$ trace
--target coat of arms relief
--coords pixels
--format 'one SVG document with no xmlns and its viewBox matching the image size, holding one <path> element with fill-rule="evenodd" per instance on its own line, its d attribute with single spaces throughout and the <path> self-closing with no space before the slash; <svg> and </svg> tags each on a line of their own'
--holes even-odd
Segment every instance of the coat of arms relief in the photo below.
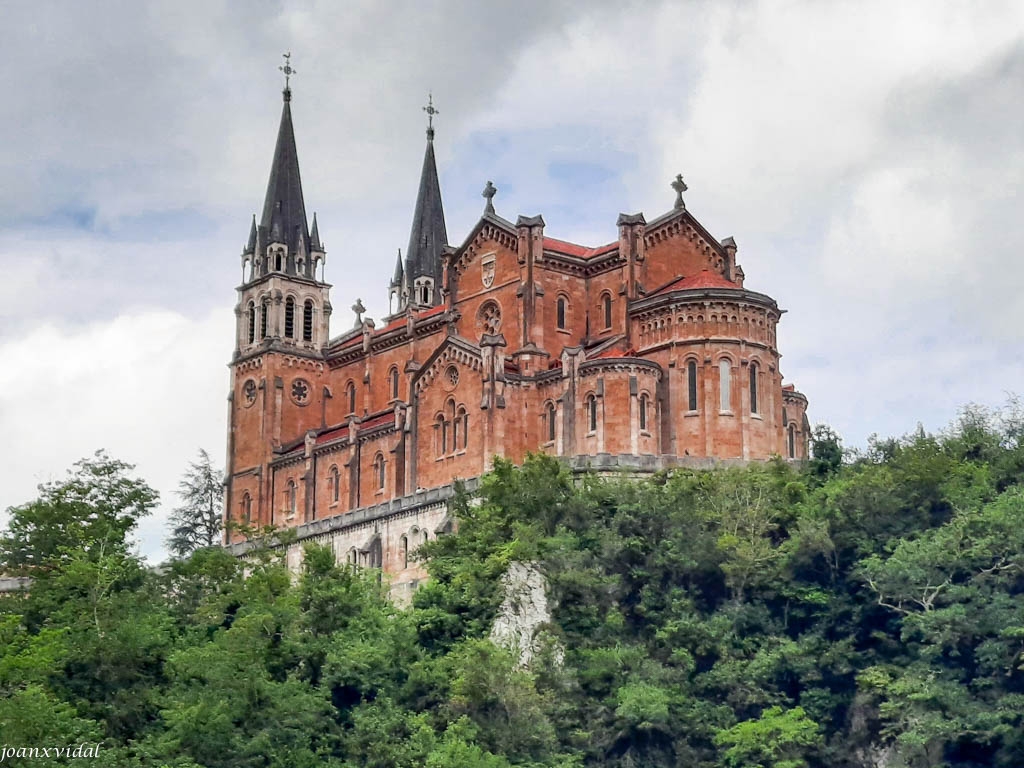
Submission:
<svg viewBox="0 0 1024 768">
<path fill-rule="evenodd" d="M 484 289 L 489 288 L 493 285 L 495 274 L 496 254 L 492 253 L 483 256 L 481 260 L 481 268 L 482 282 Z"/>
</svg>

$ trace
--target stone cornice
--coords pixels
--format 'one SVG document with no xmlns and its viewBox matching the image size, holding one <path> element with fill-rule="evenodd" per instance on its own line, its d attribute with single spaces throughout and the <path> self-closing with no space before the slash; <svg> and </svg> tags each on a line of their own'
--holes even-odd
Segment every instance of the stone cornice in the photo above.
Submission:
<svg viewBox="0 0 1024 768">
<path fill-rule="evenodd" d="M 679 290 L 639 299 L 630 303 L 629 312 L 631 316 L 646 312 L 671 308 L 675 306 L 710 300 L 725 301 L 736 303 L 747 302 L 777 312 L 782 313 L 774 299 L 767 295 L 739 288 L 734 289 L 724 288 L 696 288 Z"/>
<path fill-rule="evenodd" d="M 415 375 L 412 382 L 414 391 L 418 393 L 429 387 L 440 371 L 447 363 L 456 362 L 467 366 L 474 370 L 480 370 L 482 366 L 482 361 L 480 349 L 467 340 L 457 336 L 450 336 L 445 342 L 434 351 Z"/>
<path fill-rule="evenodd" d="M 616 249 L 604 254 L 585 259 L 547 250 L 543 252 L 543 262 L 539 266 L 552 271 L 584 277 L 589 277 L 618 268 L 626 264 L 626 259 Z"/>
<path fill-rule="evenodd" d="M 426 338 L 444 330 L 454 317 L 458 317 L 457 311 L 450 310 L 423 318 L 414 318 L 412 335 L 409 333 L 407 323 L 385 332 L 379 331 L 372 335 L 368 351 L 364 348 L 364 344 L 354 344 L 344 349 L 336 349 L 339 344 L 361 337 L 362 333 L 358 330 L 332 340 L 332 346 L 325 351 L 326 362 L 330 368 L 339 368 L 372 354 L 404 344 L 416 339 Z"/>
<path fill-rule="evenodd" d="M 513 252 L 517 252 L 517 232 L 515 226 L 509 222 L 493 214 L 485 214 L 470 232 L 463 244 L 451 255 L 450 269 L 456 276 L 460 276 L 466 269 L 486 241 L 495 242 Z"/>
<path fill-rule="evenodd" d="M 663 239 L 665 230 L 671 228 L 674 234 L 688 235 L 699 240 L 706 247 L 714 251 L 720 258 L 725 259 L 727 255 L 724 248 L 686 208 L 673 210 L 655 219 L 646 225 L 644 235 L 646 247 L 650 248 Z"/>
<path fill-rule="evenodd" d="M 334 285 L 297 275 L 292 275 L 282 271 L 270 271 L 255 279 L 237 286 L 236 289 L 240 294 L 253 288 L 264 282 L 268 282 L 274 278 L 279 278 L 287 281 L 321 289 L 330 289 Z"/>
<path fill-rule="evenodd" d="M 323 352 L 318 351 L 301 349 L 289 344 L 282 343 L 278 340 L 270 338 L 256 344 L 244 352 L 238 352 L 229 365 L 237 368 L 243 364 L 256 358 L 262 358 L 264 354 L 274 353 L 293 358 L 299 358 L 310 361 L 323 362 L 325 358 Z"/>
<path fill-rule="evenodd" d="M 641 368 L 661 379 L 663 371 L 660 365 L 653 361 L 634 357 L 623 357 L 619 358 L 603 358 L 595 360 L 587 360 L 579 365 L 579 373 L 581 377 L 592 375 L 602 371 L 631 372 Z"/>
</svg>

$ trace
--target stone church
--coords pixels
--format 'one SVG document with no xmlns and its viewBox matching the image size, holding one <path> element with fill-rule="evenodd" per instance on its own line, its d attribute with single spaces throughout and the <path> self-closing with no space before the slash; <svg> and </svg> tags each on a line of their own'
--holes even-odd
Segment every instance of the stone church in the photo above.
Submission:
<svg viewBox="0 0 1024 768">
<path fill-rule="evenodd" d="M 355 327 L 331 337 L 331 285 L 324 280 L 326 256 L 316 219 L 307 220 L 291 111 L 291 89 L 287 88 L 262 214 L 254 218 L 242 256 L 244 279 L 238 290 L 236 347 L 232 358 L 225 517 L 232 521 L 297 529 L 298 541 L 287 555 L 296 566 L 305 542 L 327 543 L 339 560 L 384 568 L 400 598 L 424 575 L 413 555 L 418 545 L 451 529 L 445 505 L 454 479 L 478 479 L 498 456 L 518 462 L 530 451 L 555 454 L 577 469 L 651 471 L 667 467 L 808 456 L 807 398 L 783 381 L 776 331 L 782 312 L 773 298 L 747 288 L 734 238 L 715 239 L 685 207 L 683 178 L 676 176 L 674 207 L 649 221 L 642 213 L 619 214 L 611 242 L 592 247 L 550 237 L 541 215 L 505 219 L 494 210 L 495 186 L 487 182 L 483 214 L 461 242 L 449 243 L 434 152 L 433 107 L 408 246 L 398 258 L 389 285 L 391 314 L 379 323 L 365 317 L 357 299 Z M 232 532 L 229 543 L 239 553 L 246 549 L 240 535 Z"/>
</svg>

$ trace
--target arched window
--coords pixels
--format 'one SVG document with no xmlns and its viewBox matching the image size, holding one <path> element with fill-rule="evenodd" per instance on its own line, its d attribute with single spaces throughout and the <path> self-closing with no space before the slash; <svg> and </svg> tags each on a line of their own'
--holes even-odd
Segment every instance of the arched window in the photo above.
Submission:
<svg viewBox="0 0 1024 768">
<path fill-rule="evenodd" d="M 399 555 L 404 568 L 408 567 L 409 562 L 408 557 L 408 537 L 404 535 L 400 537 L 399 546 Z"/>
<path fill-rule="evenodd" d="M 303 340 L 309 342 L 313 341 L 314 307 L 312 300 L 307 300 L 304 305 L 303 318 Z"/>
<path fill-rule="evenodd" d="M 460 406 L 456 415 L 455 423 L 461 423 L 462 442 L 461 446 L 464 451 L 468 446 L 468 436 L 469 432 L 468 427 L 468 414 L 464 406 Z M 458 446 L 458 441 L 453 438 L 456 449 Z"/>
<path fill-rule="evenodd" d="M 330 491 L 333 504 L 334 503 L 338 503 L 340 496 L 340 473 L 338 467 L 335 465 L 330 468 L 329 476 L 330 480 Z"/>
<path fill-rule="evenodd" d="M 385 486 L 386 472 L 385 470 L 386 464 L 384 457 L 381 453 L 378 453 L 374 460 L 374 476 L 376 483 L 377 490 L 383 490 Z"/>
<path fill-rule="evenodd" d="M 561 296 L 559 296 L 556 302 L 556 308 L 557 328 L 560 330 L 566 330 L 567 314 L 567 302 L 565 298 Z"/>
<path fill-rule="evenodd" d="M 758 414 L 758 367 L 756 363 L 751 362 L 749 368 L 750 409 L 752 414 Z"/>
<path fill-rule="evenodd" d="M 453 452 L 457 449 L 457 439 L 458 427 L 456 423 L 456 406 L 454 400 L 449 399 L 445 406 L 443 432 L 444 453 Z"/>
<path fill-rule="evenodd" d="M 354 414 L 356 410 L 356 388 L 354 382 L 350 380 L 346 386 L 346 400 L 348 407 L 348 414 Z"/>
<path fill-rule="evenodd" d="M 252 501 L 249 492 L 244 492 L 240 505 L 240 518 L 247 524 L 251 522 L 251 511 Z"/>
<path fill-rule="evenodd" d="M 648 396 L 645 394 L 641 394 L 639 401 L 639 427 L 640 431 L 647 431 L 648 428 L 647 423 Z"/>
<path fill-rule="evenodd" d="M 261 302 L 260 334 L 260 338 L 263 339 L 267 337 L 268 326 L 270 305 L 268 298 L 263 298 Z"/>
<path fill-rule="evenodd" d="M 358 555 L 355 547 L 350 547 L 347 554 L 346 559 L 347 563 L 351 565 L 356 565 L 358 561 Z"/>
<path fill-rule="evenodd" d="M 731 363 L 728 359 L 722 358 L 719 363 L 720 381 L 720 411 L 728 411 L 731 409 Z"/>
<path fill-rule="evenodd" d="M 247 329 L 248 343 L 250 344 L 254 343 L 256 331 L 256 310 L 254 301 L 249 301 L 247 313 L 248 321 L 248 331 Z"/>
<path fill-rule="evenodd" d="M 289 480 L 286 487 L 286 498 L 287 508 L 290 515 L 294 515 L 297 510 L 297 487 L 294 480 Z"/>
<path fill-rule="evenodd" d="M 285 329 L 284 333 L 285 337 L 290 339 L 295 338 L 294 326 L 295 304 L 293 297 L 287 297 L 285 304 Z"/>
<path fill-rule="evenodd" d="M 788 454 L 791 459 L 795 458 L 795 448 L 796 444 L 795 439 L 795 425 L 791 422 L 788 428 Z"/>
<path fill-rule="evenodd" d="M 553 403 L 549 403 L 546 408 L 547 436 L 548 441 L 552 442 L 556 440 L 556 408 Z"/>
<path fill-rule="evenodd" d="M 597 398 L 593 395 L 589 395 L 586 400 L 588 427 L 588 432 L 596 432 L 597 428 Z"/>
<path fill-rule="evenodd" d="M 604 328 L 609 330 L 612 326 L 612 298 L 609 293 L 605 293 L 602 298 L 603 310 Z"/>
<path fill-rule="evenodd" d="M 279 251 L 275 253 L 275 271 L 282 271 L 283 261 L 283 253 Z"/>
<path fill-rule="evenodd" d="M 436 457 L 443 457 L 447 452 L 447 434 L 445 426 L 445 422 L 443 414 L 438 414 L 435 419 L 435 453 Z"/>
<path fill-rule="evenodd" d="M 389 373 L 390 388 L 391 394 L 391 399 L 396 400 L 399 398 L 399 375 L 397 367 L 392 367 Z"/>
<path fill-rule="evenodd" d="M 424 529 L 422 532 L 422 543 L 425 544 L 428 542 L 429 538 L 428 531 Z"/>
<path fill-rule="evenodd" d="M 697 364 L 695 360 L 690 360 L 687 365 L 688 389 L 688 411 L 694 411 L 698 410 Z"/>
<path fill-rule="evenodd" d="M 432 279 L 427 277 L 421 277 L 416 279 L 414 286 L 414 300 L 421 305 L 426 306 L 432 304 Z"/>
</svg>

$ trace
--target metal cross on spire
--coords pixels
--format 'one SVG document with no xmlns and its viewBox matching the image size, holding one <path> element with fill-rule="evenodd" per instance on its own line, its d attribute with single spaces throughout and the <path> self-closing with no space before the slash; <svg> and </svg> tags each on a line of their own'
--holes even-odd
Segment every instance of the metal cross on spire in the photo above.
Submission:
<svg viewBox="0 0 1024 768">
<path fill-rule="evenodd" d="M 282 54 L 284 61 L 283 65 L 279 66 L 279 70 L 285 74 L 286 80 L 286 85 L 285 89 L 286 91 L 290 90 L 290 76 L 298 73 L 291 67 L 290 63 L 291 53 L 289 52 Z"/>
<path fill-rule="evenodd" d="M 434 131 L 432 123 L 433 116 L 440 113 L 433 105 L 432 98 L 432 93 L 428 93 L 428 104 L 422 108 L 424 112 L 426 112 L 428 116 L 428 125 L 427 134 L 429 139 L 433 139 L 434 135 Z"/>
</svg>

